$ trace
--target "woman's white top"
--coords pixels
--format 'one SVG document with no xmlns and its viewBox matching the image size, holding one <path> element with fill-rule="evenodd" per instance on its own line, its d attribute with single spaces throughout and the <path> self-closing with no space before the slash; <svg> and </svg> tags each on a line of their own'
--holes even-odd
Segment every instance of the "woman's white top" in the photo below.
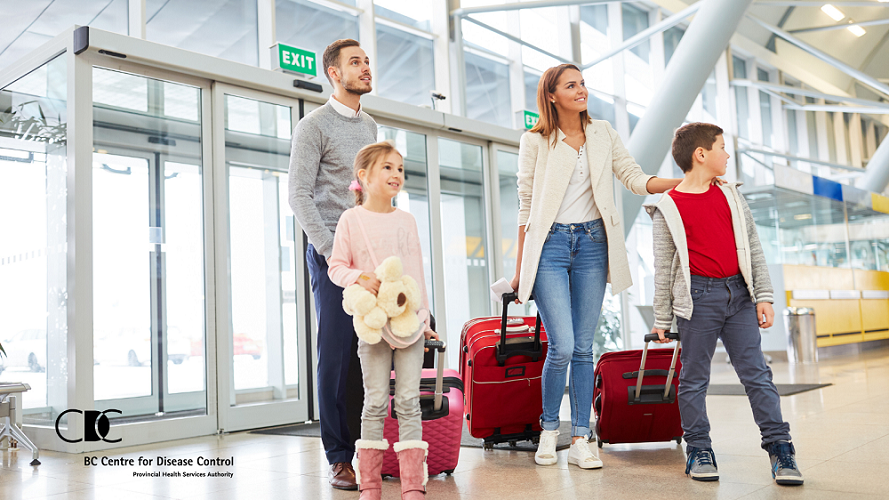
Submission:
<svg viewBox="0 0 889 500">
<path fill-rule="evenodd" d="M 586 153 L 585 143 L 578 152 L 576 163 L 562 202 L 554 222 L 561 224 L 567 224 L 582 223 L 601 218 L 601 215 L 595 204 L 590 176 L 589 164 Z"/>
</svg>

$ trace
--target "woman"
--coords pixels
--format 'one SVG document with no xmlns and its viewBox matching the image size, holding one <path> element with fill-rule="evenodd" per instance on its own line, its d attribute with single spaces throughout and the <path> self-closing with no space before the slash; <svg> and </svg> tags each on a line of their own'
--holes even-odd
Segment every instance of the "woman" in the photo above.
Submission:
<svg viewBox="0 0 889 500">
<path fill-rule="evenodd" d="M 540 121 L 521 137 L 519 156 L 518 195 L 520 200 L 518 241 L 519 249 L 513 288 L 518 290 L 520 303 L 533 296 L 548 334 L 548 353 L 542 377 L 543 411 L 541 421 L 543 429 L 535 459 L 538 465 L 555 465 L 560 405 L 564 393 L 566 373 L 571 368 L 569 387 L 573 439 L 567 461 L 584 469 L 601 468 L 602 463 L 589 445 L 594 368 L 592 346 L 607 281 L 611 282 L 613 295 L 632 285 L 620 217 L 613 199 L 613 176 L 617 177 L 633 194 L 644 195 L 663 192 L 678 184 L 681 179 L 661 179 L 644 173 L 622 144 L 621 140 L 608 122 L 590 119 L 587 110 L 587 91 L 580 71 L 574 64 L 564 64 L 546 70 L 538 85 L 537 98 Z"/>
</svg>

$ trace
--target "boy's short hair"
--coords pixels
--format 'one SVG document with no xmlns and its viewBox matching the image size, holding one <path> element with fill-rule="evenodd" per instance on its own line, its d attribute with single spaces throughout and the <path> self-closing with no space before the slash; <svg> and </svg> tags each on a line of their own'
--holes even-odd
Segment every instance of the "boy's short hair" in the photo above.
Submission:
<svg viewBox="0 0 889 500">
<path fill-rule="evenodd" d="M 693 164 L 692 160 L 694 152 L 698 147 L 702 147 L 707 150 L 711 150 L 718 136 L 723 134 L 723 129 L 713 124 L 697 122 L 684 125 L 675 131 L 674 138 L 672 144 L 672 155 L 676 163 L 685 174 L 692 169 Z"/>
<path fill-rule="evenodd" d="M 328 68 L 332 66 L 338 68 L 340 52 L 343 48 L 355 46 L 356 47 L 360 47 L 360 43 L 353 39 L 341 39 L 335 41 L 326 47 L 322 57 L 323 71 L 332 86 L 335 85 L 328 73 Z"/>
</svg>

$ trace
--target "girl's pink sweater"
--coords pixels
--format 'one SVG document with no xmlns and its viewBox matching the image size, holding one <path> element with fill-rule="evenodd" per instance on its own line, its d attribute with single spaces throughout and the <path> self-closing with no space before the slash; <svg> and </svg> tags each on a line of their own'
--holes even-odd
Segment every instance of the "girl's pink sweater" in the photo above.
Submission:
<svg viewBox="0 0 889 500">
<path fill-rule="evenodd" d="M 376 267 L 367 249 L 364 237 L 358 224 L 362 223 L 375 255 L 379 263 L 391 256 L 398 256 L 402 263 L 404 275 L 410 276 L 416 280 L 423 298 L 423 308 L 429 309 L 428 300 L 424 277 L 422 254 L 416 221 L 410 213 L 396 208 L 393 212 L 387 213 L 372 212 L 359 205 L 344 212 L 340 218 L 335 233 L 332 254 L 328 262 L 329 266 L 328 274 L 332 282 L 344 288 L 356 283 L 361 273 L 372 273 Z M 427 315 L 426 325 L 429 330 L 429 320 Z"/>
</svg>

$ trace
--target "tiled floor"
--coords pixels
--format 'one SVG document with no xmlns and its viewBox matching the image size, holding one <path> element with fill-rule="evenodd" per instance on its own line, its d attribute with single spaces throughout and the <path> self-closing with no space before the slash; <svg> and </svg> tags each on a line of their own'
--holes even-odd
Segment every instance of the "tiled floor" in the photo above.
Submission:
<svg viewBox="0 0 889 500">
<path fill-rule="evenodd" d="M 427 497 L 439 499 L 584 499 L 791 498 L 852 500 L 889 497 L 889 352 L 889 348 L 864 354 L 823 360 L 817 367 L 792 367 L 784 362 L 773 364 L 776 383 L 832 382 L 831 387 L 782 398 L 784 416 L 790 423 L 806 485 L 794 488 L 773 485 L 767 456 L 759 447 L 759 435 L 745 397 L 725 396 L 707 398 L 721 478 L 718 483 L 697 483 L 684 476 L 684 454 L 675 444 L 607 445 L 601 453 L 605 468 L 586 472 L 566 463 L 566 451 L 560 452 L 558 466 L 535 467 L 531 453 L 464 448 L 454 476 L 430 478 Z M 233 478 L 133 478 L 133 470 L 152 470 L 148 467 L 84 468 L 83 456 L 44 452 L 41 467 L 29 467 L 29 452 L 3 453 L 0 474 L 0 499 L 89 499 L 100 498 L 134 500 L 153 498 L 212 499 L 357 499 L 357 493 L 332 490 L 326 483 L 326 464 L 319 439 L 239 433 L 121 449 L 107 454 L 112 457 L 158 457 L 235 456 L 236 466 L 217 470 L 234 472 Z M 730 383 L 738 381 L 728 364 L 714 364 L 713 383 Z M 384 481 L 384 498 L 398 498 L 398 480 Z"/>
</svg>

